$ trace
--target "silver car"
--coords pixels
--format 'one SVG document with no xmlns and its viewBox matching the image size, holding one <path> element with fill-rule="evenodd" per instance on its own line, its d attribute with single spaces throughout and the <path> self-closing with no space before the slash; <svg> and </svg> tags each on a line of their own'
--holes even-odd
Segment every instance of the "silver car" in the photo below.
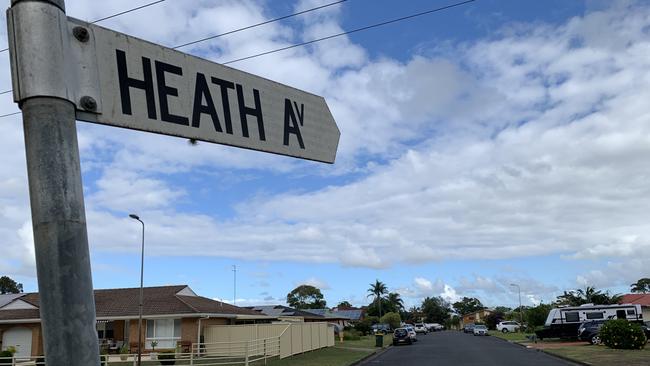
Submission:
<svg viewBox="0 0 650 366">
<path fill-rule="evenodd" d="M 484 325 L 475 325 L 473 329 L 473 332 L 474 336 L 487 336 L 488 334 L 488 330 L 486 326 Z"/>
</svg>

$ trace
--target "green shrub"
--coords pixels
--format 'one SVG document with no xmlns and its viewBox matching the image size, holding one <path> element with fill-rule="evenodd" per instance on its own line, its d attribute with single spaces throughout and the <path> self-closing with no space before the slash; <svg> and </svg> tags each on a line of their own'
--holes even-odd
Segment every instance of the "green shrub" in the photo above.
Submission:
<svg viewBox="0 0 650 366">
<path fill-rule="evenodd" d="M 345 340 L 350 341 L 360 340 L 361 338 L 360 332 L 353 330 L 342 333 L 344 335 L 343 339 Z"/>
<path fill-rule="evenodd" d="M 158 361 L 159 359 L 161 365 L 174 365 L 176 361 L 175 359 L 176 357 L 175 351 L 171 350 L 167 351 L 165 351 L 158 355 Z"/>
<path fill-rule="evenodd" d="M 355 325 L 354 329 L 361 334 L 365 335 L 366 334 L 370 334 L 372 331 L 372 327 L 371 329 L 372 324 L 371 320 L 367 319 L 365 319 L 355 324 Z M 344 334 L 347 333 L 347 328 L 344 333 Z"/>
<path fill-rule="evenodd" d="M 399 314 L 394 312 L 388 312 L 390 313 L 386 313 L 381 319 L 380 322 L 383 324 L 389 324 L 392 329 L 399 328 L 399 327 L 401 323 L 401 318 Z"/>
<path fill-rule="evenodd" d="M 13 357 L 13 353 L 10 351 L 6 350 L 0 352 L 0 365 L 12 365 L 12 362 L 11 357 Z"/>
<path fill-rule="evenodd" d="M 610 348 L 619 349 L 642 349 L 645 345 L 647 340 L 643 331 L 639 324 L 629 322 L 623 319 L 607 321 L 602 327 L 600 331 L 600 336 L 603 343 Z"/>
</svg>

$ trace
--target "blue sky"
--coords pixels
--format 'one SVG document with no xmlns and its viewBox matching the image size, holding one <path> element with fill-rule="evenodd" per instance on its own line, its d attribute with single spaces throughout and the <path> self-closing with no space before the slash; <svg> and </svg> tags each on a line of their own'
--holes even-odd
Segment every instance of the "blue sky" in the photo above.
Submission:
<svg viewBox="0 0 650 366">
<path fill-rule="evenodd" d="M 377 278 L 402 295 L 408 306 L 418 305 L 423 297 L 440 295 L 452 301 L 463 296 L 476 296 L 487 305 L 515 306 L 518 294 L 509 284 L 518 283 L 526 304 L 552 301 L 561 291 L 590 285 L 616 292 L 626 292 L 632 282 L 649 274 L 650 228 L 645 218 L 650 201 L 647 156 L 650 152 L 649 91 L 650 8 L 646 2 L 479 0 L 461 7 L 306 47 L 237 63 L 232 66 L 324 96 L 342 132 L 336 164 L 327 165 L 204 143 L 193 146 L 181 139 L 82 123 L 78 125 L 94 283 L 97 288 L 136 287 L 139 280 L 139 224 L 126 216 L 134 211 L 147 223 L 145 285 L 188 284 L 201 295 L 229 301 L 233 299 L 233 265 L 237 265 L 237 304 L 280 304 L 290 290 L 304 282 L 321 287 L 329 306 L 346 299 L 356 305 L 366 305 L 368 285 Z M 103 26 L 166 45 L 174 45 L 326 3 L 322 0 L 170 1 L 104 22 Z M 217 63 L 452 3 L 443 1 L 349 0 L 341 5 L 183 49 Z M 0 149 L 5 164 L 0 176 L 0 230 L 7 253 L 0 261 L 0 271 L 24 283 L 26 292 L 37 290 L 20 115 L 3 119 Z M 133 7 L 135 3 L 123 0 L 98 3 L 68 0 L 68 16 L 91 20 Z M 0 54 L 0 90 L 11 88 L 7 53 Z M 0 115 L 17 110 L 8 94 L 0 96 Z M 6 40 L 4 19 L 0 31 Z"/>
</svg>

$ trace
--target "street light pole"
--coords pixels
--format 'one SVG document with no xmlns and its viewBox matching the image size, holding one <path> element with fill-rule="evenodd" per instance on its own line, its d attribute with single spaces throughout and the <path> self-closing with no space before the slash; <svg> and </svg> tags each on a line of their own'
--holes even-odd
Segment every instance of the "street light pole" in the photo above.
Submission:
<svg viewBox="0 0 650 366">
<path fill-rule="evenodd" d="M 142 333 L 142 321 L 143 299 L 143 278 L 144 256 L 144 242 L 145 226 L 144 222 L 140 219 L 138 215 L 130 214 L 129 217 L 138 221 L 142 224 L 142 233 L 141 256 L 141 261 L 140 282 L 139 305 L 138 335 L 138 342 L 137 365 L 140 366 L 141 364 L 141 359 L 142 351 L 141 347 Z"/>
<path fill-rule="evenodd" d="M 520 319 L 521 326 L 523 326 L 523 313 L 521 299 L 521 293 L 520 286 L 517 284 L 509 284 L 518 288 L 519 305 Z"/>
</svg>

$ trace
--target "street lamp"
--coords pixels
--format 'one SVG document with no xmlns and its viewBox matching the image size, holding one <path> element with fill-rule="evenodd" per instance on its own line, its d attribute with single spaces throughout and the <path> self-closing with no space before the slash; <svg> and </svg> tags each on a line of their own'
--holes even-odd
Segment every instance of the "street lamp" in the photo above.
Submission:
<svg viewBox="0 0 650 366">
<path fill-rule="evenodd" d="M 510 284 L 510 286 L 513 286 L 518 288 L 519 303 L 520 319 L 521 326 L 523 327 L 523 313 L 521 299 L 521 293 L 520 286 L 517 284 Z"/>
<path fill-rule="evenodd" d="M 138 215 L 133 214 L 129 214 L 129 217 L 140 222 L 142 225 L 142 234 L 141 257 L 140 285 L 139 302 L 139 310 L 138 333 L 138 342 L 137 365 L 140 366 L 141 364 L 141 359 L 142 351 L 141 347 L 142 331 L 142 320 L 143 298 L 143 277 L 144 255 L 144 237 L 145 227 L 144 222 L 140 219 Z"/>
</svg>

